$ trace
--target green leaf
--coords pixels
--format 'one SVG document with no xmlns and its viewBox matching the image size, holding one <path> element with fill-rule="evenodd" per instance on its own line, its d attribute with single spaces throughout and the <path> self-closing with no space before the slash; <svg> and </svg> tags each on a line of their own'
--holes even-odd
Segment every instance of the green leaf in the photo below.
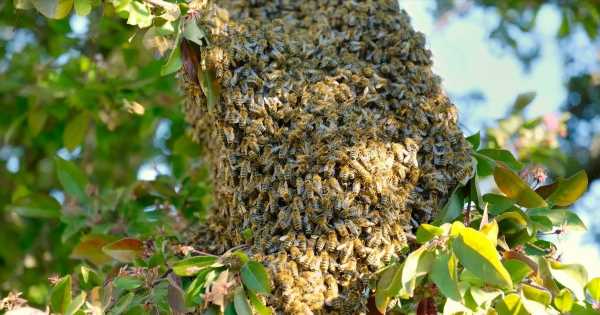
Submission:
<svg viewBox="0 0 600 315">
<path fill-rule="evenodd" d="M 579 303 L 574 303 L 570 313 L 569 315 L 598 315 L 598 311 L 595 310 L 592 306 L 587 303 L 583 302 Z"/>
<path fill-rule="evenodd" d="M 565 288 L 560 291 L 558 295 L 555 296 L 554 300 L 554 304 L 557 310 L 558 310 L 562 313 L 566 313 L 570 311 L 572 309 L 574 302 L 574 297 L 570 290 L 566 288 Z"/>
<path fill-rule="evenodd" d="M 204 46 L 207 44 L 208 38 L 207 34 L 198 26 L 196 19 L 191 18 L 184 21 L 183 34 L 184 38 L 193 42 L 199 46 Z"/>
<path fill-rule="evenodd" d="M 127 24 L 132 25 L 136 25 L 140 28 L 145 28 L 151 26 L 153 20 L 153 16 L 147 4 L 140 1 L 132 0 L 129 4 L 128 10 L 128 14 Z"/>
<path fill-rule="evenodd" d="M 530 216 L 542 216 L 550 220 L 554 226 L 564 227 L 570 230 L 575 231 L 583 231 L 587 230 L 586 226 L 578 216 L 577 214 L 570 210 L 566 209 L 552 209 L 543 208 L 539 209 L 531 209 L 526 212 Z"/>
<path fill-rule="evenodd" d="M 410 254 L 406 259 L 403 266 L 401 280 L 402 278 L 402 294 L 408 297 L 412 297 L 415 289 L 420 279 L 430 272 L 434 257 L 433 252 L 429 250 L 426 246 L 421 246 L 420 248 Z"/>
<path fill-rule="evenodd" d="M 138 288 L 142 286 L 144 284 L 143 283 L 142 279 L 130 276 L 124 276 L 120 277 L 117 277 L 113 282 L 115 288 L 127 291 L 130 291 Z"/>
<path fill-rule="evenodd" d="M 479 130 L 478 132 L 477 132 L 470 136 L 466 137 L 466 140 L 472 145 L 473 149 L 473 150 L 477 150 L 479 147 L 481 143 L 481 134 Z"/>
<path fill-rule="evenodd" d="M 589 294 L 591 298 L 597 302 L 600 302 L 600 277 L 596 277 L 587 283 L 586 288 L 586 289 Z"/>
<path fill-rule="evenodd" d="M 207 276 L 213 269 L 209 267 L 204 269 L 199 272 L 194 280 L 190 284 L 187 288 L 185 292 L 185 298 L 187 306 L 192 306 L 196 304 L 201 304 L 202 300 L 203 288 L 205 287 Z"/>
<path fill-rule="evenodd" d="M 172 51 L 168 58 L 166 63 L 161 67 L 160 74 L 161 76 L 165 76 L 173 73 L 179 70 L 182 66 L 182 64 L 180 50 L 179 45 L 172 50 Z"/>
<path fill-rule="evenodd" d="M 530 314 L 525 308 L 518 294 L 510 293 L 502 300 L 496 305 L 495 309 L 498 313 L 498 315 L 528 315 Z"/>
<path fill-rule="evenodd" d="M 535 301 L 540 303 L 544 305 L 549 305 L 552 301 L 552 297 L 551 293 L 526 284 L 523 284 L 521 288 L 524 295 L 527 299 Z"/>
<path fill-rule="evenodd" d="M 484 308 L 488 308 L 489 303 L 502 294 L 502 291 L 498 289 L 489 288 L 484 288 L 473 286 L 468 291 L 476 305 Z"/>
<path fill-rule="evenodd" d="M 132 238 L 124 238 L 109 244 L 105 245 L 102 249 L 104 253 L 117 260 L 121 262 L 129 263 L 142 256 L 144 249 L 144 244 L 139 240 Z"/>
<path fill-rule="evenodd" d="M 184 276 L 184 277 L 196 275 L 197 274 L 204 269 L 212 266 L 217 262 L 217 257 L 213 256 L 196 256 L 188 258 L 175 262 L 172 267 L 174 273 L 179 276 Z"/>
<path fill-rule="evenodd" d="M 394 263 L 384 270 L 379 278 L 377 285 L 377 291 L 384 294 L 389 297 L 393 297 L 397 295 L 402 287 L 402 280 L 403 264 L 398 263 Z"/>
<path fill-rule="evenodd" d="M 570 22 L 569 15 L 567 11 L 568 10 L 560 10 L 562 11 L 562 15 L 561 24 L 558 31 L 557 36 L 557 37 L 562 38 L 566 37 L 570 32 Z"/>
<path fill-rule="evenodd" d="M 515 259 L 509 259 L 501 261 L 509 273 L 514 284 L 519 283 L 533 271 L 529 265 L 519 260 Z"/>
<path fill-rule="evenodd" d="M 86 135 L 89 123 L 89 115 L 87 112 L 83 112 L 74 118 L 67 124 L 63 133 L 63 141 L 65 148 L 71 151 L 81 145 Z"/>
<path fill-rule="evenodd" d="M 38 107 L 34 107 L 28 111 L 27 118 L 30 133 L 31 133 L 32 137 L 36 136 L 40 133 L 44 126 L 46 122 L 48 116 L 48 112 L 44 108 Z"/>
<path fill-rule="evenodd" d="M 510 151 L 502 149 L 483 149 L 476 152 L 486 156 L 494 160 L 503 162 L 514 171 L 519 171 L 524 167 L 513 155 Z"/>
<path fill-rule="evenodd" d="M 477 163 L 477 176 L 482 177 L 486 177 L 492 174 L 496 166 L 496 162 L 491 158 L 482 154 L 480 154 L 476 152 L 471 152 L 472 156 L 476 159 Z"/>
<path fill-rule="evenodd" d="M 534 191 L 516 174 L 502 163 L 498 163 L 494 172 L 494 179 L 499 189 L 509 198 L 513 199 L 518 204 L 527 208 L 541 208 L 547 206 L 546 202 Z"/>
<path fill-rule="evenodd" d="M 58 179 L 66 193 L 75 197 L 80 201 L 84 201 L 88 199 L 86 192 L 87 180 L 85 175 L 73 162 L 65 160 L 59 157 L 55 157 L 55 165 Z"/>
<path fill-rule="evenodd" d="M 514 201 L 502 195 L 490 193 L 488 193 L 482 196 L 482 201 L 488 204 L 488 209 L 489 213 L 494 215 L 498 215 L 506 210 L 510 209 L 515 203 Z"/>
<path fill-rule="evenodd" d="M 515 211 L 508 211 L 504 212 L 496 217 L 495 219 L 498 223 L 500 227 L 502 234 L 514 234 L 518 233 L 523 230 L 528 228 L 528 221 L 526 215 L 518 209 L 513 210 Z"/>
<path fill-rule="evenodd" d="M 547 289 L 554 295 L 559 294 L 559 289 L 554 280 L 550 268 L 550 263 L 543 257 L 535 257 L 531 257 L 537 260 L 538 270 L 538 274 L 543 286 Z"/>
<path fill-rule="evenodd" d="M 416 241 L 420 244 L 426 243 L 427 242 L 434 238 L 434 237 L 442 235 L 445 231 L 441 228 L 433 225 L 427 224 L 421 224 L 418 228 L 416 234 Z"/>
<path fill-rule="evenodd" d="M 252 310 L 242 287 L 238 287 L 235 291 L 234 296 L 234 302 L 235 310 L 238 315 L 252 315 Z"/>
<path fill-rule="evenodd" d="M 433 223 L 437 225 L 438 224 L 449 222 L 461 215 L 463 209 L 464 203 L 465 187 L 457 186 L 452 193 L 447 202 L 437 216 Z"/>
<path fill-rule="evenodd" d="M 53 312 L 58 313 L 65 313 L 68 307 L 71 303 L 72 296 L 71 293 L 71 288 L 72 282 L 71 277 L 72 276 L 68 275 L 60 279 L 59 279 L 52 289 L 50 293 L 50 306 Z"/>
<path fill-rule="evenodd" d="M 587 283 L 588 279 L 586 268 L 581 265 L 577 264 L 563 264 L 557 261 L 549 261 L 550 272 L 553 278 L 561 284 L 567 288 L 568 288 L 574 293 L 578 300 L 585 300 L 584 288 Z"/>
<path fill-rule="evenodd" d="M 250 290 L 256 293 L 263 293 L 267 294 L 271 292 L 270 280 L 266 271 L 263 265 L 257 262 L 253 261 L 249 261 L 241 268 L 240 273 L 243 284 Z"/>
<path fill-rule="evenodd" d="M 235 307 L 234 302 L 230 302 L 226 307 L 224 311 L 224 315 L 237 315 Z"/>
<path fill-rule="evenodd" d="M 443 295 L 450 299 L 461 301 L 461 296 L 457 284 L 457 277 L 456 273 L 457 267 L 455 258 L 446 252 L 437 255 L 432 265 L 430 278 L 436 285 Z"/>
<path fill-rule="evenodd" d="M 270 309 L 263 304 L 253 292 L 249 291 L 247 293 L 250 300 L 250 302 L 254 310 L 260 315 L 271 315 L 272 313 Z"/>
<path fill-rule="evenodd" d="M 519 94 L 516 99 L 513 105 L 512 110 L 513 113 L 518 113 L 520 112 L 528 106 L 535 98 L 537 94 L 536 92 L 530 91 L 532 92 L 527 92 Z"/>
<path fill-rule="evenodd" d="M 111 261 L 111 257 L 104 253 L 102 249 L 104 246 L 114 241 L 114 237 L 110 236 L 91 234 L 82 237 L 79 242 L 74 248 L 72 252 L 70 257 L 74 259 L 86 259 L 88 260 L 97 266 L 103 265 Z"/>
<path fill-rule="evenodd" d="M 36 9 L 38 11 L 42 14 L 51 19 L 61 19 L 67 16 L 70 12 L 73 5 L 73 0 L 31 0 L 31 2 Z"/>
<path fill-rule="evenodd" d="M 77 313 L 83 305 L 85 303 L 86 297 L 87 296 L 85 291 L 79 294 L 76 298 L 72 300 L 68 307 L 66 308 L 65 315 L 73 315 Z"/>
<path fill-rule="evenodd" d="M 562 206 L 566 206 L 570 205 L 580 198 L 581 195 L 587 190 L 588 182 L 587 174 L 583 170 L 578 172 L 572 176 L 566 179 L 560 179 L 558 182 L 558 186 L 548 198 L 547 201 L 553 205 Z"/>
<path fill-rule="evenodd" d="M 35 194 L 31 195 L 27 195 L 19 198 L 8 208 L 22 216 L 28 217 L 43 218 L 51 219 L 60 217 L 61 213 L 61 205 L 53 198 L 49 196 L 40 194 Z"/>
<path fill-rule="evenodd" d="M 74 6 L 76 14 L 80 16 L 87 16 L 91 11 L 92 6 L 90 0 L 74 0 Z"/>
<path fill-rule="evenodd" d="M 111 315 L 118 315 L 122 313 L 129 308 L 129 307 L 135 296 L 134 292 L 129 292 L 129 293 L 121 297 L 112 308 L 112 310 Z"/>
<path fill-rule="evenodd" d="M 460 232 L 459 236 L 454 239 L 452 243 L 453 250 L 463 266 L 474 274 L 490 284 L 505 288 L 512 288 L 512 281 L 510 275 L 501 263 L 496 250 L 493 245 L 486 237 L 483 233 L 467 227 Z"/>
<path fill-rule="evenodd" d="M 198 77 L 202 91 L 207 99 L 207 105 L 210 113 L 212 112 L 218 102 L 220 95 L 220 87 L 216 78 L 214 71 L 211 69 L 202 70 L 200 66 L 198 66 Z"/>
<path fill-rule="evenodd" d="M 79 283 L 81 288 L 87 290 L 99 285 L 102 284 L 103 280 L 97 272 L 90 268 L 85 266 L 81 266 L 80 269 L 80 281 Z"/>
</svg>

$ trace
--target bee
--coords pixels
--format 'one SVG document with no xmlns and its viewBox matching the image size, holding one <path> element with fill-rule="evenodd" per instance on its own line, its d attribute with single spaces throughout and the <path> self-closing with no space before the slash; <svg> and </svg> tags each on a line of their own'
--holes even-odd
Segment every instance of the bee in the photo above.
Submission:
<svg viewBox="0 0 600 315">
<path fill-rule="evenodd" d="M 366 184 L 372 184 L 373 181 L 371 173 L 359 162 L 356 160 L 351 160 L 350 163 L 351 165 L 356 171 Z"/>
<path fill-rule="evenodd" d="M 343 190 L 340 184 L 335 177 L 331 177 L 327 179 L 327 180 L 329 187 L 331 190 L 337 193 L 342 193 L 343 191 Z"/>
<path fill-rule="evenodd" d="M 297 195 L 302 196 L 304 193 L 304 182 L 302 178 L 301 177 L 297 177 L 296 180 L 296 191 Z"/>
<path fill-rule="evenodd" d="M 329 231 L 327 235 L 327 245 L 326 247 L 327 251 L 331 252 L 336 249 L 338 245 L 338 241 L 336 232 L 332 230 L 333 231 Z"/>
<path fill-rule="evenodd" d="M 340 168 L 339 175 L 342 182 L 348 182 L 354 179 L 354 173 L 351 168 L 347 165 L 342 165 Z"/>
<path fill-rule="evenodd" d="M 325 277 L 324 281 L 327 287 L 326 291 L 325 292 L 325 304 L 329 306 L 332 306 L 332 302 L 336 299 L 338 299 L 339 293 L 339 289 L 337 281 L 331 274 L 327 274 Z"/>
<path fill-rule="evenodd" d="M 367 246 L 371 248 L 375 248 L 379 246 L 383 241 L 382 231 L 377 231 L 376 232 L 371 234 L 369 239 L 367 241 Z"/>
<path fill-rule="evenodd" d="M 319 255 L 320 259 L 319 263 L 320 270 L 324 273 L 328 271 L 330 262 L 330 258 L 328 252 L 326 251 L 322 251 Z"/>
<path fill-rule="evenodd" d="M 288 201 L 290 200 L 290 196 L 291 196 L 289 187 L 288 186 L 287 181 L 283 181 L 279 183 L 277 190 L 279 195 L 283 200 Z"/>
<path fill-rule="evenodd" d="M 305 253 L 308 247 L 308 242 L 304 234 L 298 234 L 296 240 L 296 244 L 300 250 L 301 251 Z"/>
<path fill-rule="evenodd" d="M 312 248 L 308 248 L 305 253 L 299 260 L 300 265 L 306 270 L 310 270 L 313 262 L 315 258 L 314 252 L 313 252 Z"/>
<path fill-rule="evenodd" d="M 325 247 L 327 243 L 327 239 L 324 235 L 320 235 L 322 236 L 319 236 L 316 242 L 315 247 L 316 252 L 322 252 Z"/>
<path fill-rule="evenodd" d="M 351 220 L 345 220 L 344 223 L 350 233 L 357 237 L 360 236 L 361 232 L 361 229 Z"/>
<path fill-rule="evenodd" d="M 277 214 L 277 218 L 276 225 L 277 227 L 284 230 L 288 228 L 290 226 L 291 220 L 291 219 L 285 211 L 281 211 Z"/>
<path fill-rule="evenodd" d="M 248 175 L 252 173 L 251 161 L 245 160 L 240 163 L 240 178 L 245 179 L 249 176 Z"/>
<path fill-rule="evenodd" d="M 288 251 L 292 259 L 296 260 L 300 258 L 301 257 L 301 253 L 300 249 L 296 246 L 291 246 Z"/>
<path fill-rule="evenodd" d="M 292 224 L 295 230 L 299 232 L 302 231 L 302 218 L 298 209 L 293 209 L 291 214 L 291 218 Z"/>
<path fill-rule="evenodd" d="M 291 232 L 289 232 L 289 233 L 285 235 L 280 237 L 279 239 L 281 242 L 281 247 L 287 250 L 295 243 L 296 236 L 295 233 Z"/>
<path fill-rule="evenodd" d="M 352 274 L 357 272 L 357 263 L 356 259 L 352 258 L 351 258 L 346 261 L 346 262 L 339 265 L 339 269 L 344 273 L 348 274 Z"/>
<path fill-rule="evenodd" d="M 314 190 L 314 194 L 315 193 L 320 196 L 324 195 L 323 194 L 323 187 L 321 178 L 318 174 L 314 174 L 312 177 L 312 186 Z"/>
<path fill-rule="evenodd" d="M 346 240 L 337 247 L 336 249 L 339 253 L 340 258 L 340 262 L 343 263 L 347 261 L 352 255 L 354 251 L 354 245 L 352 240 Z"/>
<path fill-rule="evenodd" d="M 347 228 L 343 221 L 337 221 L 334 223 L 334 227 L 335 229 L 342 238 L 344 238 L 348 237 L 349 233 Z"/>
<path fill-rule="evenodd" d="M 235 133 L 233 128 L 228 126 L 222 128 L 224 136 L 226 143 L 230 145 L 234 143 L 235 141 Z"/>
<path fill-rule="evenodd" d="M 382 265 L 382 261 L 381 257 L 383 253 L 384 252 L 375 250 L 370 252 L 367 257 L 366 261 L 369 266 L 375 270 L 380 268 Z"/>
</svg>

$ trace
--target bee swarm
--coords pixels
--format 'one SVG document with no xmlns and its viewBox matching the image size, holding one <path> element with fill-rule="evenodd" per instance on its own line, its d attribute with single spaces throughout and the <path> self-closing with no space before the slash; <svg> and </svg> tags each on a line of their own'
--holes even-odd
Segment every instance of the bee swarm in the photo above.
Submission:
<svg viewBox="0 0 600 315">
<path fill-rule="evenodd" d="M 372 274 L 392 259 L 400 257 L 407 245 L 405 232 L 415 227 L 411 222 L 427 222 L 433 217 L 456 185 L 472 176 L 469 148 L 457 126 L 457 111 L 440 89 L 440 79 L 431 72 L 431 53 L 425 48 L 425 37 L 411 28 L 407 14 L 399 9 L 396 0 L 351 1 L 333 0 L 236 0 L 218 2 L 222 7 L 205 3 L 198 6 L 199 19 L 210 35 L 210 45 L 201 49 L 201 69 L 214 72 L 220 91 L 219 101 L 211 106 L 199 85 L 188 78 L 184 80 L 187 120 L 193 127 L 192 136 L 207 147 L 206 158 L 211 165 L 215 204 L 205 232 L 213 251 L 220 252 L 241 244 L 249 244 L 253 255 L 268 266 L 275 284 L 275 295 L 266 302 L 280 314 L 359 314 L 365 312 L 369 293 L 367 283 Z M 253 231 L 250 239 L 242 237 L 245 230 Z"/>
</svg>

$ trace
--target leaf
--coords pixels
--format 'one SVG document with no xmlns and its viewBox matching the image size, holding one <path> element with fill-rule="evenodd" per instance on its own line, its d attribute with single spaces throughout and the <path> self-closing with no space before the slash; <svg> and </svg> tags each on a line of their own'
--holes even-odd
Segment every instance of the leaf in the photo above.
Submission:
<svg viewBox="0 0 600 315">
<path fill-rule="evenodd" d="M 40 107 L 34 107 L 28 111 L 27 118 L 30 133 L 31 133 L 32 137 L 36 136 L 40 133 L 44 126 L 46 122 L 48 115 L 47 111 Z"/>
<path fill-rule="evenodd" d="M 250 300 L 250 302 L 254 310 L 260 315 L 271 315 L 272 313 L 270 309 L 263 304 L 253 292 L 249 291 L 247 293 Z"/>
<path fill-rule="evenodd" d="M 114 279 L 113 284 L 115 288 L 126 291 L 131 291 L 136 289 L 142 286 L 143 284 L 143 280 L 132 276 L 122 276 Z"/>
<path fill-rule="evenodd" d="M 20 215 L 25 217 L 44 218 L 50 219 L 60 217 L 61 213 L 61 206 L 56 199 L 46 195 L 38 194 L 34 194 L 28 195 L 19 198 L 8 208 Z"/>
<path fill-rule="evenodd" d="M 584 303 L 574 303 L 570 313 L 568 314 L 571 315 L 598 315 L 598 313 L 592 306 L 587 303 L 583 302 Z"/>
<path fill-rule="evenodd" d="M 391 297 L 394 297 L 399 291 L 402 286 L 401 276 L 402 274 L 403 265 L 398 263 L 393 263 L 384 270 L 379 277 L 377 284 L 375 295 L 375 305 L 377 309 L 380 313 L 384 314 L 390 301 Z"/>
<path fill-rule="evenodd" d="M 232 302 L 228 304 L 224 311 L 224 315 L 237 315 L 235 308 L 234 302 Z"/>
<path fill-rule="evenodd" d="M 484 155 L 494 160 L 503 162 L 514 171 L 519 171 L 524 167 L 513 155 L 510 151 L 502 149 L 482 149 L 476 152 L 483 155 Z"/>
<path fill-rule="evenodd" d="M 472 286 L 468 292 L 477 306 L 481 306 L 482 308 L 486 308 L 485 304 L 486 305 L 492 301 L 497 297 L 502 294 L 502 291 L 498 289 L 489 288 L 481 288 L 476 286 Z"/>
<path fill-rule="evenodd" d="M 550 220 L 554 226 L 558 226 L 567 228 L 573 231 L 583 231 L 587 230 L 586 226 L 578 216 L 577 214 L 570 210 L 566 209 L 549 209 L 544 208 L 540 209 L 531 209 L 526 212 L 530 216 L 542 216 Z"/>
<path fill-rule="evenodd" d="M 144 250 L 144 244 L 139 240 L 132 238 L 124 238 L 104 246 L 102 249 L 104 253 L 117 260 L 121 262 L 129 263 L 134 261 L 134 259 L 141 257 Z"/>
<path fill-rule="evenodd" d="M 492 174 L 496 166 L 496 162 L 491 158 L 482 154 L 480 154 L 476 152 L 472 152 L 472 155 L 475 159 L 477 163 L 477 176 L 482 177 L 486 177 Z"/>
<path fill-rule="evenodd" d="M 73 0 L 31 0 L 31 2 L 36 9 L 38 11 L 42 14 L 51 19 L 61 19 L 67 16 L 70 12 L 73 5 Z"/>
<path fill-rule="evenodd" d="M 193 308 L 187 308 L 185 301 L 185 294 L 181 286 L 181 279 L 171 272 L 167 277 L 167 280 L 169 284 L 167 288 L 167 299 L 170 309 L 173 310 L 174 314 L 185 314 L 193 311 Z"/>
<path fill-rule="evenodd" d="M 184 21 L 183 32 L 183 36 L 188 40 L 193 42 L 199 46 L 204 46 L 207 44 L 208 38 L 207 34 L 198 26 L 196 19 L 191 18 Z"/>
<path fill-rule="evenodd" d="M 421 246 L 420 248 L 413 252 L 406 258 L 402 272 L 402 288 L 403 294 L 412 297 L 418 281 L 417 280 L 430 272 L 434 256 L 432 252 L 428 250 L 426 246 Z"/>
<path fill-rule="evenodd" d="M 80 145 L 81 145 L 86 135 L 89 123 L 89 115 L 87 112 L 83 112 L 74 118 L 67 124 L 63 133 L 63 142 L 65 147 L 70 151 L 72 151 Z"/>
<path fill-rule="evenodd" d="M 473 150 L 477 150 L 479 148 L 481 141 L 481 134 L 479 130 L 478 132 L 477 132 L 470 136 L 466 137 L 466 140 L 472 145 L 473 149 Z"/>
<path fill-rule="evenodd" d="M 111 315 L 118 315 L 124 312 L 129 307 L 135 296 L 134 292 L 129 292 L 129 293 L 121 297 L 112 308 L 112 310 Z"/>
<path fill-rule="evenodd" d="M 543 257 L 532 257 L 537 258 L 538 270 L 538 276 L 540 281 L 541 279 L 541 284 L 547 289 L 554 295 L 559 294 L 559 289 L 554 280 L 552 274 L 550 270 L 550 263 Z"/>
<path fill-rule="evenodd" d="M 417 306 L 416 315 L 437 315 L 437 309 L 433 299 L 434 298 L 428 297 L 424 298 L 422 298 L 419 302 Z"/>
<path fill-rule="evenodd" d="M 185 294 L 185 299 L 187 306 L 191 306 L 195 304 L 202 304 L 203 300 L 201 295 L 204 293 L 203 290 L 205 286 L 208 273 L 214 269 L 212 268 L 205 268 L 197 274 L 196 278 L 193 280 L 187 288 Z"/>
<path fill-rule="evenodd" d="M 212 112 L 218 102 L 220 95 L 220 87 L 216 78 L 214 71 L 211 69 L 202 70 L 200 65 L 198 65 L 198 77 L 202 91 L 207 99 L 207 105 L 210 113 Z"/>
<path fill-rule="evenodd" d="M 271 292 L 270 280 L 266 271 L 263 265 L 257 262 L 253 261 L 249 261 L 241 268 L 240 273 L 243 284 L 250 290 L 256 293 L 265 293 L 267 294 Z"/>
<path fill-rule="evenodd" d="M 434 238 L 434 237 L 442 235 L 445 231 L 441 228 L 433 225 L 427 224 L 421 224 L 418 228 L 416 234 L 416 241 L 420 244 L 426 243 L 427 242 Z"/>
<path fill-rule="evenodd" d="M 532 91 L 528 92 L 527 92 L 519 94 L 513 104 L 512 111 L 514 113 L 518 113 L 520 112 L 528 106 L 535 98 L 537 94 L 536 92 Z"/>
<path fill-rule="evenodd" d="M 250 305 L 242 287 L 238 287 L 235 292 L 234 295 L 234 302 L 235 310 L 238 315 L 252 315 L 252 311 Z"/>
<path fill-rule="evenodd" d="M 493 245 L 484 234 L 471 228 L 466 227 L 460 232 L 459 236 L 454 239 L 452 243 L 453 250 L 463 266 L 474 274 L 490 284 L 505 288 L 512 288 L 512 281 L 510 275 L 501 263 L 498 257 L 498 254 Z"/>
<path fill-rule="evenodd" d="M 547 201 L 551 204 L 559 206 L 566 206 L 570 205 L 580 198 L 583 193 L 587 190 L 588 180 L 586 172 L 582 170 L 578 172 L 572 176 L 566 179 L 559 179 L 558 186 L 552 193 L 548 198 Z"/>
<path fill-rule="evenodd" d="M 76 166 L 73 162 L 65 160 L 57 156 L 54 160 L 58 179 L 66 193 L 78 198 L 79 201 L 84 201 L 88 199 L 87 195 L 85 190 L 87 185 L 87 179 L 83 172 Z"/>
<path fill-rule="evenodd" d="M 450 299 L 458 301 L 462 300 L 457 284 L 456 266 L 456 262 L 455 258 L 446 252 L 437 255 L 432 265 L 430 278 L 436 285 L 443 295 Z"/>
<path fill-rule="evenodd" d="M 217 257 L 213 256 L 196 256 L 188 258 L 175 262 L 172 267 L 173 271 L 176 275 L 185 277 L 192 276 L 197 274 L 205 268 L 213 266 L 217 262 Z"/>
<path fill-rule="evenodd" d="M 527 208 L 541 208 L 547 206 L 546 202 L 525 183 L 520 177 L 507 167 L 501 163 L 498 163 L 494 172 L 494 179 L 499 189 L 508 197 L 514 200 L 518 204 Z"/>
<path fill-rule="evenodd" d="M 70 257 L 74 259 L 86 259 L 93 263 L 94 265 L 99 266 L 103 265 L 111 261 L 111 257 L 104 253 L 102 249 L 104 246 L 114 241 L 114 238 L 110 236 L 91 234 L 82 237 L 78 244 L 76 245 L 71 253 Z"/>
<path fill-rule="evenodd" d="M 597 302 L 600 302 L 600 277 L 596 277 L 587 283 L 586 288 L 586 289 L 589 294 L 591 298 Z"/>
<path fill-rule="evenodd" d="M 565 288 L 560 291 L 558 295 L 555 296 L 554 301 L 554 305 L 561 313 L 565 313 L 569 312 L 572 308 L 574 303 L 574 299 L 573 295 L 569 289 Z"/>
<path fill-rule="evenodd" d="M 148 6 L 144 3 L 140 1 L 134 0 L 129 1 L 128 11 L 127 9 L 128 15 L 127 24 L 132 25 L 136 25 L 140 28 L 145 28 L 151 26 L 153 20 L 153 16 Z"/>
<path fill-rule="evenodd" d="M 80 16 L 87 16 L 91 11 L 92 6 L 91 5 L 91 1 L 89 0 L 74 0 L 74 6 L 76 14 Z"/>
<path fill-rule="evenodd" d="M 488 203 L 488 211 L 494 215 L 498 215 L 504 211 L 510 209 L 515 203 L 514 201 L 502 195 L 490 193 L 486 193 L 482 198 L 483 202 Z"/>
<path fill-rule="evenodd" d="M 509 294 L 502 300 L 496 305 L 495 309 L 498 313 L 498 315 L 528 315 L 530 314 L 524 307 L 520 297 L 516 294 L 512 293 Z"/>
<path fill-rule="evenodd" d="M 461 215 L 463 210 L 464 202 L 464 190 L 465 188 L 461 186 L 457 186 L 452 193 L 447 202 L 437 216 L 433 223 L 438 224 L 449 222 Z"/>
<path fill-rule="evenodd" d="M 542 290 L 526 284 L 522 284 L 522 287 L 521 287 L 523 294 L 527 299 L 535 301 L 540 303 L 544 305 L 549 305 L 552 301 L 552 296 L 550 292 Z"/>
<path fill-rule="evenodd" d="M 578 300 L 585 300 L 584 288 L 587 283 L 588 275 L 587 277 L 587 272 L 584 266 L 577 264 L 563 264 L 557 261 L 549 261 L 550 273 L 554 279 L 567 288 L 568 288 L 574 293 Z"/>
<path fill-rule="evenodd" d="M 53 287 L 50 293 L 50 306 L 53 312 L 58 313 L 64 314 L 71 302 L 72 297 L 71 292 L 71 287 L 72 283 L 71 276 L 67 275 L 59 280 Z"/>
<path fill-rule="evenodd" d="M 210 290 L 207 291 L 204 296 L 205 300 L 205 303 L 212 303 L 220 307 L 220 309 L 222 312 L 225 305 L 225 299 L 230 293 L 230 289 L 237 283 L 234 281 L 229 279 L 229 271 L 226 269 L 220 273 L 218 277 L 215 281 L 211 283 Z M 224 312 L 227 313 L 227 310 Z"/>
<path fill-rule="evenodd" d="M 496 248 L 499 229 L 496 220 L 493 220 L 493 221 L 481 227 L 480 232 L 484 234 L 488 240 L 492 243 L 493 247 Z"/>
<path fill-rule="evenodd" d="M 169 56 L 166 63 L 161 67 L 160 74 L 161 76 L 165 76 L 173 73 L 177 71 L 181 68 L 182 64 L 180 50 L 179 46 L 176 46 L 172 51 Z"/>
<path fill-rule="evenodd" d="M 66 309 L 64 314 L 67 315 L 74 315 L 78 312 L 85 302 L 86 298 L 86 292 L 84 291 L 79 294 L 76 298 L 72 300 L 68 307 Z"/>
<path fill-rule="evenodd" d="M 534 270 L 526 263 L 516 259 L 507 259 L 502 261 L 503 264 L 509 273 L 514 284 L 519 283 Z"/>
</svg>

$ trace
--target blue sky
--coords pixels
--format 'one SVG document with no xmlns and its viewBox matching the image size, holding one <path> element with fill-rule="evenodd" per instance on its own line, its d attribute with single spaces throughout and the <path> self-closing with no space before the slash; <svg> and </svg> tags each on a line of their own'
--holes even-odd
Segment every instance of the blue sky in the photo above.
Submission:
<svg viewBox="0 0 600 315">
<path fill-rule="evenodd" d="M 436 25 L 431 10 L 434 4 L 434 0 L 400 0 L 400 5 L 411 17 L 413 27 L 426 35 L 428 42 L 428 48 L 432 50 L 434 61 L 434 71 L 443 78 L 443 87 L 452 98 L 453 95 L 460 114 L 459 118 L 467 133 L 474 132 L 502 117 L 517 94 L 534 90 L 538 95 L 527 111 L 528 116 L 532 117 L 558 111 L 566 97 L 566 91 L 563 80 L 568 75 L 564 72 L 562 56 L 555 35 L 560 24 L 560 14 L 550 6 L 543 7 L 538 16 L 533 38 L 541 43 L 541 55 L 533 64 L 529 72 L 525 71 L 522 65 L 511 52 L 504 50 L 488 38 L 490 32 L 499 20 L 493 12 L 473 7 L 465 17 L 453 17 L 443 26 Z M 585 232 L 570 232 L 557 241 L 564 263 L 580 263 L 586 266 L 591 277 L 600 276 L 600 252 L 597 244 L 590 242 Z M 591 222 L 594 205 L 600 204 L 600 183 L 593 183 L 589 193 L 583 197 L 576 207 L 584 222 L 589 226 Z M 482 102 L 475 104 L 466 104 L 457 97 L 473 91 L 480 91 L 486 99 Z M 586 38 L 579 38 L 574 45 L 579 45 L 584 66 L 595 58 L 592 50 L 587 51 L 581 48 L 586 46 Z"/>
</svg>

